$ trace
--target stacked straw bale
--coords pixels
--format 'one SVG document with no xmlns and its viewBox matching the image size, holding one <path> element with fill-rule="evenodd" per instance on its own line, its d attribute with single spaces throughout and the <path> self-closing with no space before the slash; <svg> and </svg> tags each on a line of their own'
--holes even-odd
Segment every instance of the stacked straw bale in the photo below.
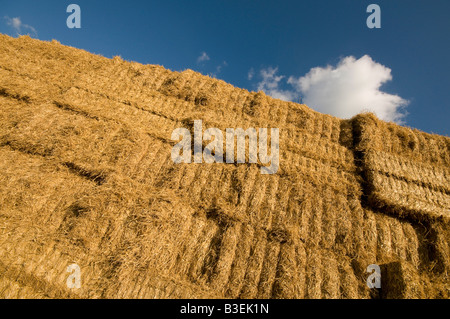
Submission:
<svg viewBox="0 0 450 319">
<path fill-rule="evenodd" d="M 274 99 L 261 92 L 250 92 L 190 70 L 176 73 L 159 66 L 127 62 L 118 57 L 109 59 L 53 42 L 44 42 L 25 37 L 15 39 L 0 34 L 0 296 L 7 298 L 415 298 L 449 298 L 449 185 L 450 139 L 380 121 L 368 113 L 346 121 L 313 111 L 306 106 Z M 203 128 L 280 128 L 280 169 L 275 175 L 261 175 L 261 164 L 174 164 L 171 159 L 171 132 L 178 127 L 192 128 L 193 120 L 203 120 Z M 382 291 L 371 291 L 366 284 L 366 267 L 371 264 L 382 265 Z M 74 263 L 81 267 L 82 286 L 79 290 L 66 287 L 67 266 Z"/>
</svg>

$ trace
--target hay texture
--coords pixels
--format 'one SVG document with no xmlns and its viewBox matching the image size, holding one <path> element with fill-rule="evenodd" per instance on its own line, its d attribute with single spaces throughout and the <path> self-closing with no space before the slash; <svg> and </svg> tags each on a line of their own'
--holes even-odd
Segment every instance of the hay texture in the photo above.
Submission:
<svg viewBox="0 0 450 319">
<path fill-rule="evenodd" d="M 56 41 L 44 42 L 25 37 L 16 39 L 0 34 L 0 296 L 6 298 L 449 298 L 449 187 L 450 141 L 448 137 L 433 135 L 383 122 L 366 113 L 347 121 L 315 112 L 306 106 L 274 99 L 261 92 L 250 92 L 190 70 L 176 73 L 159 66 L 127 62 L 118 57 L 109 59 L 60 44 Z M 192 128 L 193 120 L 203 120 L 203 128 L 280 128 L 280 165 L 277 174 L 261 175 L 260 164 L 173 164 L 171 132 L 178 127 Z M 366 267 L 371 264 L 382 265 L 382 292 L 371 291 L 366 284 Z M 74 263 L 81 267 L 81 288 L 71 289 L 66 286 L 67 266 Z"/>
</svg>

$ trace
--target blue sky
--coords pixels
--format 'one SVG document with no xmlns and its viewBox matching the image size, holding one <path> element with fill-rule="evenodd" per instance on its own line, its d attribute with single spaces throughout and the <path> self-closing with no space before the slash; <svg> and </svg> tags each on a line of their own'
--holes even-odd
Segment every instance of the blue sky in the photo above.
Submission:
<svg viewBox="0 0 450 319">
<path fill-rule="evenodd" d="M 56 39 L 65 44 L 110 57 L 118 55 L 125 59 L 147 64 L 158 64 L 175 71 L 190 69 L 219 78 L 236 86 L 255 91 L 260 89 L 273 96 L 297 102 L 301 99 L 312 108 L 341 117 L 349 117 L 361 108 L 374 111 L 382 118 L 399 122 L 428 132 L 449 135 L 450 77 L 450 0 L 421 1 L 417 0 L 372 0 L 244 1 L 78 1 L 0 1 L 0 32 L 14 36 L 21 33 L 44 40 Z M 367 6 L 373 2 L 381 7 L 381 29 L 369 29 L 366 24 Z M 68 29 L 66 8 L 71 2 L 81 6 L 81 29 Z"/>
</svg>

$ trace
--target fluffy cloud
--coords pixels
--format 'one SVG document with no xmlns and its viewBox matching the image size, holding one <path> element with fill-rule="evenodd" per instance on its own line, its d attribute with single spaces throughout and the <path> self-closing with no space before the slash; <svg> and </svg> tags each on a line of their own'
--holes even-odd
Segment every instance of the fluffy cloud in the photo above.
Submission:
<svg viewBox="0 0 450 319">
<path fill-rule="evenodd" d="M 301 77 L 290 76 L 286 82 L 291 85 L 292 89 L 279 94 L 279 83 L 283 76 L 276 76 L 276 69 L 270 69 L 263 71 L 271 75 L 268 79 L 275 79 L 270 87 L 263 85 L 268 81 L 264 78 L 258 85 L 258 89 L 261 89 L 273 97 L 291 101 L 296 97 L 302 96 L 302 102 L 320 112 L 330 114 L 342 118 L 349 118 L 363 111 L 372 111 L 381 119 L 401 123 L 404 116 L 402 109 L 409 102 L 397 95 L 390 94 L 379 90 L 384 83 L 392 80 L 391 69 L 373 61 L 370 56 L 366 55 L 358 59 L 351 56 L 342 59 L 337 66 L 317 67 L 313 68 L 305 75 Z"/>
<path fill-rule="evenodd" d="M 202 52 L 200 56 L 197 59 L 197 63 L 199 63 L 210 60 L 210 58 L 206 52 Z"/>
<path fill-rule="evenodd" d="M 287 101 L 292 101 L 296 96 L 295 92 L 288 90 L 284 90 L 280 89 L 280 82 L 285 76 L 280 76 L 275 74 L 278 72 L 278 68 L 269 67 L 269 68 L 260 70 L 260 75 L 262 79 L 258 84 L 257 89 L 259 91 L 263 91 L 267 94 L 275 98 Z"/>
<path fill-rule="evenodd" d="M 5 16 L 4 19 L 6 20 L 6 24 L 10 26 L 15 30 L 18 35 L 20 34 L 27 29 L 31 31 L 34 35 L 37 35 L 37 33 L 36 29 L 29 25 L 25 24 L 23 24 L 20 18 L 21 17 L 17 17 L 11 18 L 7 16 Z"/>
</svg>

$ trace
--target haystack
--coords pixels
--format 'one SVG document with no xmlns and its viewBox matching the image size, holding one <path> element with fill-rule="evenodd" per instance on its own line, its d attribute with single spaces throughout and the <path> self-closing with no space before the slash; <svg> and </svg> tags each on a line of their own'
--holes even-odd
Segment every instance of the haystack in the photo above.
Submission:
<svg viewBox="0 0 450 319">
<path fill-rule="evenodd" d="M 371 114 L 361 114 L 348 121 L 315 112 L 304 105 L 272 99 L 261 92 L 250 92 L 190 70 L 173 72 L 162 67 L 106 58 L 54 42 L 44 42 L 25 37 L 13 38 L 0 34 L 0 296 L 6 298 L 449 298 L 450 240 L 450 139 L 381 121 Z M 188 127 L 193 120 L 202 120 L 204 128 L 280 128 L 280 168 L 276 175 L 260 175 L 260 164 L 174 164 L 171 159 L 171 133 L 175 128 Z M 366 267 L 377 263 L 382 269 L 382 289 L 376 292 L 368 289 Z M 81 289 L 67 288 L 67 266 L 74 263 L 81 267 Z"/>
</svg>

